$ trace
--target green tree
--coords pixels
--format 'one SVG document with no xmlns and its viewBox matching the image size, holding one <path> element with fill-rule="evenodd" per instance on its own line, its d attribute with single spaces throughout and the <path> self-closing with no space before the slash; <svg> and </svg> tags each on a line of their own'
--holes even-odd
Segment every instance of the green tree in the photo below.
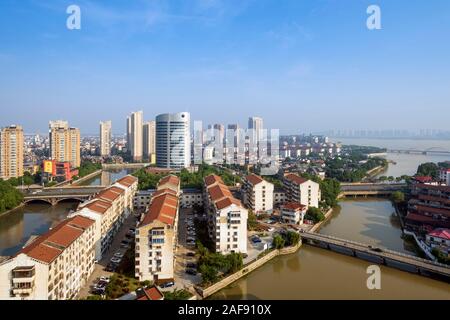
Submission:
<svg viewBox="0 0 450 320">
<path fill-rule="evenodd" d="M 243 258 L 242 254 L 238 253 L 232 253 L 228 255 L 227 254 L 226 258 L 228 261 L 229 268 L 228 273 L 234 273 L 242 269 L 243 265 Z"/>
<path fill-rule="evenodd" d="M 325 218 L 325 217 L 323 213 L 320 209 L 314 207 L 310 207 L 307 212 L 306 217 L 309 220 L 315 221 L 313 222 L 316 223 L 323 221 Z"/>
<path fill-rule="evenodd" d="M 13 209 L 19 205 L 23 200 L 23 196 L 21 192 L 18 190 L 12 185 L 11 185 L 9 181 L 5 181 L 1 179 L 0 180 L 0 213 L 4 212 L 5 211 Z"/>
<path fill-rule="evenodd" d="M 248 215 L 247 224 L 248 230 L 252 231 L 257 229 L 258 223 L 256 215 L 254 214 L 252 210 L 249 210 Z"/>
<path fill-rule="evenodd" d="M 405 201 L 405 194 L 403 192 L 399 191 L 395 191 L 391 196 L 391 200 L 395 203 L 401 203 Z"/>
<path fill-rule="evenodd" d="M 299 243 L 300 239 L 300 235 L 297 232 L 289 231 L 286 236 L 286 245 L 289 246 L 295 246 Z"/>
<path fill-rule="evenodd" d="M 213 283 L 217 281 L 218 277 L 218 270 L 214 267 L 209 265 L 203 264 L 199 267 L 200 274 L 201 272 L 203 282 L 206 283 Z"/>
<path fill-rule="evenodd" d="M 439 168 L 437 164 L 429 162 L 430 163 L 425 163 L 420 165 L 418 168 L 417 172 L 417 176 L 429 176 L 433 178 L 433 179 L 437 179 L 439 176 Z"/>
<path fill-rule="evenodd" d="M 285 247 L 286 242 L 284 238 L 282 236 L 278 235 L 275 235 L 273 239 L 273 247 L 277 249 L 281 249 Z"/>
</svg>

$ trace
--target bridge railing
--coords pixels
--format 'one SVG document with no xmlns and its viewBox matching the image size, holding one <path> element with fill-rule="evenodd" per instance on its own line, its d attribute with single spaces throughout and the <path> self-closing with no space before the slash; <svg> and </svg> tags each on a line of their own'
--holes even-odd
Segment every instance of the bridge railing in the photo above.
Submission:
<svg viewBox="0 0 450 320">
<path fill-rule="evenodd" d="M 420 262 L 429 264 L 433 265 L 437 267 L 441 267 L 445 268 L 450 269 L 450 267 L 447 265 L 437 262 L 417 257 L 402 253 L 389 249 L 380 246 L 376 246 L 382 250 L 383 251 L 379 253 L 388 253 L 390 254 L 399 256 Z M 354 241 L 340 238 L 333 236 L 314 233 L 307 232 L 303 234 L 311 235 L 313 237 L 319 238 L 323 238 L 337 241 L 356 245 L 364 247 L 369 249 L 369 245 Z"/>
</svg>

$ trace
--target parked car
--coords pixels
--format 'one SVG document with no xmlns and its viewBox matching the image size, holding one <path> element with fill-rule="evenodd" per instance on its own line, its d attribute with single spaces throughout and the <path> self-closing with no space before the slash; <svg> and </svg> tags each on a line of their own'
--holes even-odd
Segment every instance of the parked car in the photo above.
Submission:
<svg viewBox="0 0 450 320">
<path fill-rule="evenodd" d="M 119 251 L 120 252 L 116 252 L 114 255 L 115 258 L 122 259 L 124 257 L 124 253 L 123 253 Z"/>
<path fill-rule="evenodd" d="M 197 275 L 197 271 L 194 269 L 186 269 L 186 274 L 193 275 L 193 276 Z"/>
<path fill-rule="evenodd" d="M 114 257 L 109 261 L 112 263 L 116 264 L 120 264 L 122 259 Z"/>
<path fill-rule="evenodd" d="M 176 284 L 173 282 L 170 282 L 160 285 L 161 288 L 169 288 L 174 286 Z"/>
<path fill-rule="evenodd" d="M 115 272 L 116 268 L 117 270 L 117 265 L 115 265 L 111 263 L 109 263 L 105 269 L 106 272 Z"/>
<path fill-rule="evenodd" d="M 193 252 L 189 252 L 185 255 L 188 257 L 194 257 L 197 255 Z"/>
<path fill-rule="evenodd" d="M 192 269 L 197 269 L 197 264 L 195 263 L 187 263 L 186 266 L 187 268 Z"/>
<path fill-rule="evenodd" d="M 254 244 L 259 243 L 263 242 L 262 241 L 258 236 L 253 236 L 251 239 L 251 240 Z"/>
<path fill-rule="evenodd" d="M 92 294 L 97 295 L 104 295 L 106 290 L 105 288 L 97 288 L 99 289 L 94 289 L 92 290 Z"/>
<path fill-rule="evenodd" d="M 103 277 L 100 277 L 100 281 L 108 283 L 110 282 L 110 277 L 105 276 L 101 276 Z"/>
</svg>

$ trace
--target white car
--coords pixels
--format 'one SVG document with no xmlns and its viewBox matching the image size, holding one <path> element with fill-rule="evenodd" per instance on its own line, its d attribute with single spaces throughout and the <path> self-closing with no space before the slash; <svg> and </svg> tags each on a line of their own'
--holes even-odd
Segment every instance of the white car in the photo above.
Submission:
<svg viewBox="0 0 450 320">
<path fill-rule="evenodd" d="M 122 259 L 124 256 L 124 254 L 120 252 L 116 252 L 113 257 L 115 258 Z"/>
<path fill-rule="evenodd" d="M 100 282 L 104 282 L 109 283 L 110 281 L 110 277 L 103 276 L 99 278 Z"/>
<path fill-rule="evenodd" d="M 119 263 L 123 260 L 122 259 L 114 257 L 110 260 L 112 263 L 119 264 L 121 264 Z"/>
</svg>

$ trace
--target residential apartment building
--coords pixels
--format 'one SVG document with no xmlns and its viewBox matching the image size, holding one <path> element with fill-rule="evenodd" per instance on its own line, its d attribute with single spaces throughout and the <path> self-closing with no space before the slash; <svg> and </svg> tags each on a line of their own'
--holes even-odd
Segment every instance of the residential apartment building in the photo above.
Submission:
<svg viewBox="0 0 450 320">
<path fill-rule="evenodd" d="M 208 228 L 209 234 L 215 245 L 215 251 L 225 254 L 233 252 L 247 253 L 247 228 L 248 210 L 243 207 L 240 201 L 235 198 L 219 176 L 211 175 L 204 179 L 204 203 L 208 218 Z"/>
<path fill-rule="evenodd" d="M 255 214 L 262 213 L 271 213 L 273 209 L 274 199 L 274 185 L 268 182 L 259 176 L 252 174 L 245 177 L 243 181 L 242 187 L 243 201 L 246 207 L 252 210 Z"/>
<path fill-rule="evenodd" d="M 186 112 L 174 114 L 161 114 L 156 117 L 156 162 L 158 167 L 162 168 L 181 169 L 189 167 L 191 163 L 191 151 L 190 128 L 190 114 Z"/>
<path fill-rule="evenodd" d="M 285 176 L 283 182 L 286 194 L 287 201 L 292 202 L 296 202 L 309 207 L 314 207 L 319 208 L 319 204 L 321 200 L 321 196 L 320 185 L 313 181 L 305 179 L 295 174 L 290 173 Z"/>
<path fill-rule="evenodd" d="M 411 192 L 412 198 L 408 204 L 408 212 L 405 221 L 406 228 L 423 236 L 437 228 L 450 228 L 450 186 L 422 183 L 417 181 L 411 185 Z"/>
<path fill-rule="evenodd" d="M 80 205 L 79 210 L 70 216 L 83 216 L 91 219 L 95 221 L 95 256 L 97 260 L 101 259 L 105 253 L 110 247 L 117 233 L 125 220 L 133 210 L 133 203 L 135 195 L 137 191 L 137 178 L 130 176 L 126 176 L 118 181 L 112 186 L 101 191 L 95 198 Z"/>
<path fill-rule="evenodd" d="M 67 121 L 57 120 L 59 121 L 51 121 L 49 125 L 50 155 L 51 159 L 60 162 L 69 162 L 73 168 L 77 168 L 81 166 L 80 145 L 80 133 L 79 129 L 70 127 Z"/>
<path fill-rule="evenodd" d="M 128 145 L 127 147 L 130 154 L 134 161 L 143 161 L 143 111 L 139 111 L 137 112 L 133 112 L 127 119 L 127 141 Z"/>
<path fill-rule="evenodd" d="M 6 180 L 13 178 L 18 178 L 23 176 L 24 170 L 24 144 L 23 129 L 19 126 L 14 125 L 7 127 L 0 130 L 0 178 Z"/>
<path fill-rule="evenodd" d="M 284 223 L 292 224 L 297 225 L 303 225 L 304 221 L 304 218 L 307 212 L 307 206 L 294 202 L 289 202 L 281 206 L 281 218 Z"/>
<path fill-rule="evenodd" d="M 112 156 L 111 155 L 111 150 L 112 130 L 112 122 L 110 121 L 103 121 L 105 122 L 100 122 L 100 155 L 104 157 Z"/>
<path fill-rule="evenodd" d="M 450 229 L 438 228 L 426 235 L 426 243 L 430 248 L 439 250 L 441 252 L 446 256 L 450 256 Z"/>
<path fill-rule="evenodd" d="M 95 222 L 87 217 L 77 216 L 63 221 L 43 235 L 34 240 L 13 257 L 0 263 L 0 300 L 64 300 L 75 299 L 81 288 L 86 284 L 94 269 L 94 262 L 95 258 L 94 245 Z"/>
<path fill-rule="evenodd" d="M 156 163 L 156 122 L 154 121 L 150 121 L 143 124 L 143 153 L 144 159 L 148 160 L 152 164 Z"/>
<path fill-rule="evenodd" d="M 136 230 L 135 276 L 141 281 L 151 280 L 158 284 L 174 281 L 175 254 L 178 240 L 177 233 L 179 207 L 180 181 L 177 176 L 171 175 L 161 179 L 158 185 L 157 191 L 153 194 L 151 202 L 146 214 L 142 218 Z"/>
</svg>

